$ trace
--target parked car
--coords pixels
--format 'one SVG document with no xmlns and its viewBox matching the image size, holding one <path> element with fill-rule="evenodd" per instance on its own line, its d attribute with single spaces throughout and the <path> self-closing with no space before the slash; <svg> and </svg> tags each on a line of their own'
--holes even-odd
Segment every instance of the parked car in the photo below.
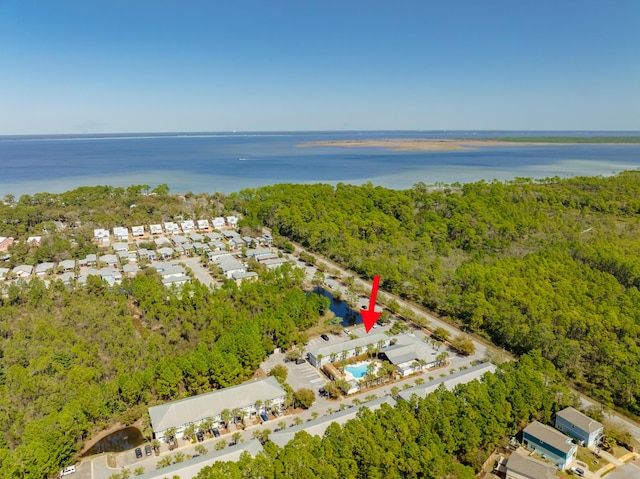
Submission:
<svg viewBox="0 0 640 479">
<path fill-rule="evenodd" d="M 328 341 L 329 341 L 329 337 L 325 334 L 322 334 L 321 337 L 323 340 Z"/>
<path fill-rule="evenodd" d="M 303 364 L 306 363 L 306 360 L 302 358 L 297 358 L 299 359 L 296 359 L 295 363 L 299 365 L 299 364 Z"/>
<path fill-rule="evenodd" d="M 203 432 L 199 431 L 196 433 L 196 437 L 198 442 L 202 442 L 204 440 L 204 436 Z"/>
<path fill-rule="evenodd" d="M 143 456 L 141 448 L 136 448 L 135 451 L 136 458 L 141 458 Z"/>
<path fill-rule="evenodd" d="M 350 335 L 351 333 L 352 332 L 348 329 L 346 328 L 345 327 L 344 332 L 346 335 Z"/>
<path fill-rule="evenodd" d="M 60 477 L 75 473 L 76 471 L 76 470 L 75 466 L 71 466 L 64 468 L 60 473 Z"/>
<path fill-rule="evenodd" d="M 260 414 L 260 416 L 264 422 L 268 421 L 268 417 L 266 413 L 264 413 L 264 412 Z"/>
<path fill-rule="evenodd" d="M 213 433 L 215 437 L 220 437 L 220 433 L 218 429 L 217 428 L 213 428 Z"/>
<path fill-rule="evenodd" d="M 572 467 L 571 470 L 571 472 L 580 477 L 583 477 L 584 475 L 584 471 L 582 468 L 576 467 Z"/>
<path fill-rule="evenodd" d="M 152 454 L 152 449 L 150 445 L 145 445 L 145 452 L 146 456 L 151 456 Z"/>
</svg>

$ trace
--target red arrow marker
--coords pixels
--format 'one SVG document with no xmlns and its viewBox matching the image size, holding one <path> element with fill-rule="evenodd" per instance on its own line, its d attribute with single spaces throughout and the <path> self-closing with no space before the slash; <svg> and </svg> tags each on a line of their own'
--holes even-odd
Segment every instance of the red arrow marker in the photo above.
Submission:
<svg viewBox="0 0 640 479">
<path fill-rule="evenodd" d="M 378 320 L 382 313 L 375 312 L 375 308 L 377 291 L 379 286 L 380 276 L 374 276 L 371 295 L 368 309 L 361 309 L 361 314 L 365 328 L 366 332 L 368 333 L 372 327 L 374 323 Z"/>
</svg>

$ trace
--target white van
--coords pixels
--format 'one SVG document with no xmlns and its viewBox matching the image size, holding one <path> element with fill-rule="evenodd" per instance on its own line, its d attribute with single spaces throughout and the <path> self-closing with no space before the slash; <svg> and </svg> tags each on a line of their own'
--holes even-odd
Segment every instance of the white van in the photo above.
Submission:
<svg viewBox="0 0 640 479">
<path fill-rule="evenodd" d="M 71 466 L 64 468 L 60 473 L 60 477 L 75 473 L 76 471 L 76 470 L 75 466 Z"/>
</svg>

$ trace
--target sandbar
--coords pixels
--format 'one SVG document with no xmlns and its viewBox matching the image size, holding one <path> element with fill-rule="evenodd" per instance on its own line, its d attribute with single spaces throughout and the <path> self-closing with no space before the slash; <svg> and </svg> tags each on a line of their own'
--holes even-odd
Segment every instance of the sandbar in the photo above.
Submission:
<svg viewBox="0 0 640 479">
<path fill-rule="evenodd" d="M 331 141 L 324 141 L 301 143 L 298 147 L 326 146 L 339 147 L 352 147 L 357 148 L 361 147 L 380 148 L 384 148 L 395 151 L 439 151 L 472 150 L 481 147 L 520 146 L 548 146 L 552 143 L 524 142 L 515 142 L 491 140 L 440 139 L 379 139 L 375 140 L 353 140 Z"/>
</svg>

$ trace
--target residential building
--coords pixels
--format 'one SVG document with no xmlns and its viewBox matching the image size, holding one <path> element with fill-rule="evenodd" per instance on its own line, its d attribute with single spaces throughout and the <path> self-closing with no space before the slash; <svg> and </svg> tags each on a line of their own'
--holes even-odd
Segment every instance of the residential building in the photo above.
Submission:
<svg viewBox="0 0 640 479">
<path fill-rule="evenodd" d="M 512 453 L 507 462 L 506 469 L 506 479 L 556 479 L 557 468 L 551 465 L 529 456 L 526 450 L 520 449 Z"/>
<path fill-rule="evenodd" d="M 132 236 L 135 237 L 140 237 L 144 236 L 144 226 L 133 226 L 132 229 Z"/>
<path fill-rule="evenodd" d="M 556 414 L 555 421 L 555 428 L 569 435 L 577 440 L 582 442 L 587 447 L 591 446 L 597 443 L 602 435 L 604 426 L 599 422 L 580 412 L 572 407 L 567 407 Z"/>
<path fill-rule="evenodd" d="M 398 371 L 403 377 L 433 367 L 437 366 L 437 360 L 438 350 L 421 340 L 415 336 L 406 334 L 397 336 L 396 342 L 381 352 L 388 361 L 395 365 Z"/>
<path fill-rule="evenodd" d="M 221 230 L 225 225 L 225 221 L 224 217 L 215 217 L 214 219 L 213 217 L 212 224 L 213 228 L 216 229 Z"/>
<path fill-rule="evenodd" d="M 117 241 L 128 241 L 129 237 L 129 233 L 128 228 L 124 227 L 114 227 L 113 229 L 114 239 Z"/>
<path fill-rule="evenodd" d="M 10 271 L 10 269 L 8 268 L 0 267 L 0 280 L 5 280 Z"/>
<path fill-rule="evenodd" d="M 206 419 L 211 419 L 218 424 L 222 423 L 221 412 L 226 409 L 231 410 L 237 409 L 244 412 L 250 417 L 256 415 L 265 408 L 264 404 L 268 404 L 268 409 L 280 410 L 285 400 L 286 393 L 275 377 L 271 376 L 261 380 L 256 380 L 236 386 L 226 388 L 149 408 L 149 413 L 155 438 L 162 439 L 167 429 L 176 428 L 176 436 L 181 438 L 185 428 L 191 424 L 199 424 Z M 255 404 L 259 402 L 263 405 L 258 408 Z"/>
<path fill-rule="evenodd" d="M 258 278 L 258 274 L 255 272 L 237 272 L 232 274 L 232 279 L 235 280 L 238 285 L 242 285 L 242 282 L 256 278 Z"/>
<path fill-rule="evenodd" d="M 186 220 L 181 223 L 181 228 L 184 233 L 189 233 L 193 231 L 195 227 L 194 222 L 193 220 Z"/>
<path fill-rule="evenodd" d="M 217 259 L 217 263 L 223 273 L 228 279 L 232 278 L 233 274 L 238 273 L 242 273 L 246 272 L 246 266 L 234 257 L 230 255 L 226 255 L 221 257 Z"/>
<path fill-rule="evenodd" d="M 58 267 L 64 271 L 65 272 L 74 271 L 75 269 L 75 261 L 73 260 L 64 260 L 59 262 Z"/>
<path fill-rule="evenodd" d="M 371 345 L 380 350 L 390 344 L 391 338 L 385 334 L 379 333 L 347 341 L 337 344 L 333 344 L 314 349 L 308 351 L 308 359 L 311 364 L 318 369 L 325 365 L 342 358 L 347 359 L 367 352 L 368 345 Z"/>
<path fill-rule="evenodd" d="M 140 268 L 135 264 L 127 264 L 123 266 L 123 274 L 128 277 L 134 277 L 140 270 Z"/>
<path fill-rule="evenodd" d="M 550 426 L 545 425 L 535 420 L 523 430 L 523 444 L 529 449 L 535 452 L 544 458 L 549 460 L 556 464 L 560 470 L 564 470 L 574 459 L 579 445 L 573 443 L 571 439 Z"/>
<path fill-rule="evenodd" d="M 236 231 L 230 230 L 224 230 L 220 232 L 225 239 L 229 240 L 233 238 L 239 238 L 240 236 Z"/>
<path fill-rule="evenodd" d="M 151 235 L 161 235 L 163 231 L 162 229 L 162 225 L 158 224 L 153 224 L 149 226 Z"/>
<path fill-rule="evenodd" d="M 173 257 L 174 251 L 172 248 L 168 247 L 162 247 L 158 249 L 157 248 L 156 252 L 158 256 L 158 259 L 163 260 L 169 259 Z"/>
<path fill-rule="evenodd" d="M 285 264 L 289 261 L 285 258 L 277 258 L 275 259 L 267 259 L 260 262 L 265 265 L 268 269 L 276 269 Z"/>
<path fill-rule="evenodd" d="M 115 254 L 123 251 L 127 252 L 129 248 L 127 242 L 114 242 L 112 246 L 114 250 Z"/>
<path fill-rule="evenodd" d="M 224 237 L 220 234 L 215 232 L 210 232 L 212 233 L 206 233 L 205 236 L 211 241 L 219 241 Z"/>
<path fill-rule="evenodd" d="M 274 254 L 270 249 L 264 248 L 259 248 L 255 249 L 248 249 L 245 253 L 246 257 L 249 258 L 254 258 L 259 261 L 264 258 L 268 256 L 271 260 L 271 256 Z"/>
<path fill-rule="evenodd" d="M 31 245 L 39 247 L 41 245 L 42 237 L 40 236 L 31 236 L 27 238 L 26 242 Z"/>
<path fill-rule="evenodd" d="M 197 221 L 197 229 L 200 230 L 208 230 L 209 228 L 209 221 L 205 219 L 202 219 Z"/>
<path fill-rule="evenodd" d="M 57 280 L 62 281 L 63 284 L 68 286 L 69 285 L 75 280 L 75 275 L 73 272 L 67 271 L 69 272 L 65 272 L 57 278 Z"/>
<path fill-rule="evenodd" d="M 118 260 L 116 255 L 112 254 L 106 254 L 99 257 L 99 261 L 102 263 L 106 264 L 107 266 L 116 267 L 118 266 Z"/>
<path fill-rule="evenodd" d="M 237 227 L 238 223 L 239 220 L 237 216 L 227 216 L 226 218 L 226 222 L 229 227 L 233 228 Z"/>
<path fill-rule="evenodd" d="M 443 377 L 438 378 L 420 385 L 399 391 L 399 397 L 404 400 L 409 402 L 414 395 L 420 398 L 424 398 L 428 395 L 436 391 L 440 386 L 444 386 L 447 390 L 453 390 L 457 385 L 469 383 L 474 380 L 481 380 L 486 373 L 495 373 L 496 367 L 491 363 L 485 362 Z"/>
<path fill-rule="evenodd" d="M 185 244 L 189 242 L 184 236 L 178 235 L 174 235 L 172 238 L 173 243 L 174 245 L 178 245 Z"/>
<path fill-rule="evenodd" d="M 33 272 L 33 266 L 27 265 L 19 265 L 15 267 L 14 267 L 12 271 L 18 279 L 19 278 L 27 278 L 31 276 Z"/>
<path fill-rule="evenodd" d="M 165 237 L 154 238 L 154 242 L 156 245 L 156 247 L 172 246 L 172 241 Z"/>
<path fill-rule="evenodd" d="M 13 244 L 14 240 L 12 237 L 6 237 L 0 236 L 0 252 L 6 251 Z"/>
<path fill-rule="evenodd" d="M 199 233 L 191 233 L 189 237 L 190 240 L 195 243 L 196 242 L 200 243 L 205 241 L 205 236 Z"/>
<path fill-rule="evenodd" d="M 36 265 L 35 272 L 36 276 L 44 276 L 52 272 L 55 266 L 54 263 L 50 262 L 47 262 Z"/>
<path fill-rule="evenodd" d="M 110 236 L 109 230 L 98 228 L 99 229 L 94 229 L 94 239 L 101 241 L 106 238 L 107 240 Z"/>
<path fill-rule="evenodd" d="M 164 225 L 164 229 L 167 234 L 175 234 L 179 232 L 179 228 L 177 224 L 173 222 L 165 222 Z"/>
</svg>

